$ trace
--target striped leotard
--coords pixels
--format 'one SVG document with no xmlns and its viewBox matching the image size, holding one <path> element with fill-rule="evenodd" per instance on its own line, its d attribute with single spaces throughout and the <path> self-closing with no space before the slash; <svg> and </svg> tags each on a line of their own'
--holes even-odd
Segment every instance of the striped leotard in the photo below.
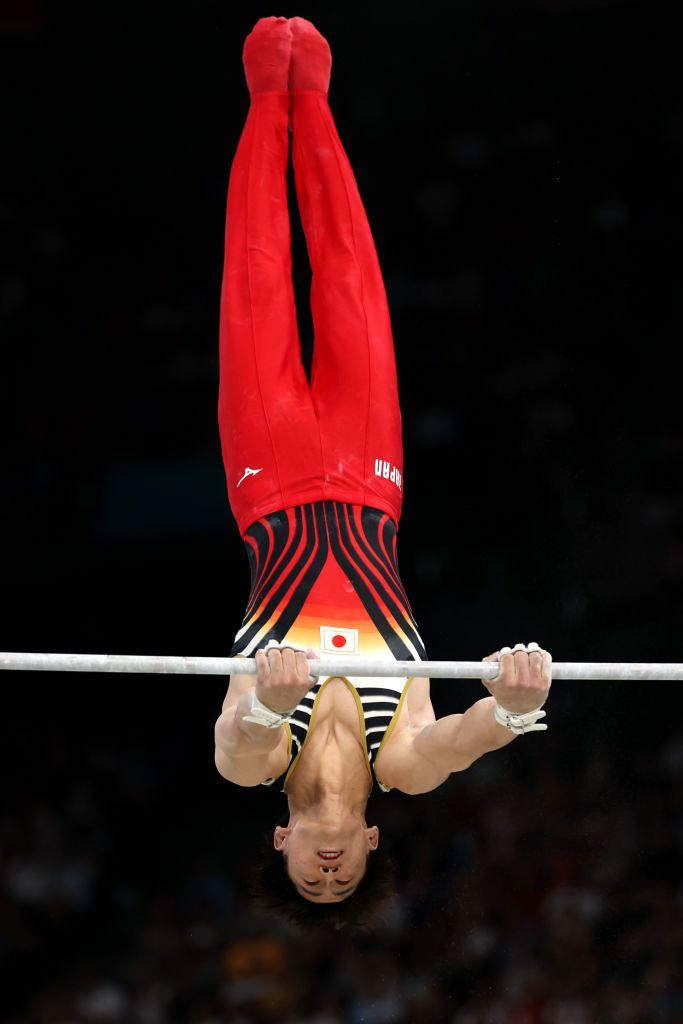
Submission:
<svg viewBox="0 0 683 1024">
<path fill-rule="evenodd" d="M 243 535 L 251 567 L 251 590 L 246 613 L 230 655 L 251 655 L 270 640 L 287 641 L 299 647 L 316 649 L 327 659 L 336 655 L 423 661 L 427 655 L 398 572 L 395 521 L 380 509 L 343 502 L 320 500 L 271 513 L 253 522 Z M 412 677 L 370 678 L 342 677 L 356 699 L 370 778 L 380 749 L 397 720 Z M 292 722 L 288 724 L 290 760 L 283 777 L 283 792 L 313 726 L 319 694 L 330 676 L 314 684 L 295 710 Z M 272 785 L 279 780 L 269 779 L 263 784 Z M 376 779 L 382 791 L 389 790 Z"/>
</svg>

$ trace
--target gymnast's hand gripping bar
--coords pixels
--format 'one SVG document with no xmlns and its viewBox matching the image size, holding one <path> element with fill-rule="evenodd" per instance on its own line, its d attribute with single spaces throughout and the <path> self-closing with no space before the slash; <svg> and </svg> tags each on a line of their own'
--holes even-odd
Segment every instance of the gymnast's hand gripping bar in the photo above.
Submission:
<svg viewBox="0 0 683 1024">
<path fill-rule="evenodd" d="M 111 672 L 151 674 L 195 674 L 204 675 L 257 674 L 255 658 L 176 657 L 172 656 L 77 654 L 59 653 L 0 653 L 0 670 Z M 494 678 L 498 673 L 498 663 L 473 661 L 401 661 L 342 657 L 309 661 L 311 674 L 317 676 L 405 677 L 418 676 L 435 678 L 470 679 Z M 683 663 L 619 663 L 561 662 L 552 664 L 552 679 L 597 680 L 683 680 Z"/>
</svg>

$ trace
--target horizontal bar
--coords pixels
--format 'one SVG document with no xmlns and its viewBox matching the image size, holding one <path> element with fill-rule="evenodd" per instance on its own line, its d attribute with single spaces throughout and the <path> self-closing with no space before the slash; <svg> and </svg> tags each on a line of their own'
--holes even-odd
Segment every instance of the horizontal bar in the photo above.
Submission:
<svg viewBox="0 0 683 1024">
<path fill-rule="evenodd" d="M 228 658 L 50 653 L 0 653 L 0 670 L 111 672 L 155 674 L 197 674 L 204 675 L 257 674 L 255 658 Z M 434 678 L 470 679 L 493 678 L 498 674 L 498 663 L 474 661 L 401 661 L 342 657 L 310 662 L 311 674 L 321 676 L 406 677 L 419 675 Z M 602 680 L 683 680 L 683 663 L 620 663 L 560 662 L 552 664 L 552 679 Z"/>
</svg>

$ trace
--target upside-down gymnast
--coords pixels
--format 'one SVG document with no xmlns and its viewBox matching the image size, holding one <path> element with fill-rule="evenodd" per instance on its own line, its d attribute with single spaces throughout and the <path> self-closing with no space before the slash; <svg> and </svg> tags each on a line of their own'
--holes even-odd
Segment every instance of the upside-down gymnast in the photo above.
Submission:
<svg viewBox="0 0 683 1024">
<path fill-rule="evenodd" d="M 351 899 L 362 883 L 380 835 L 377 826 L 367 826 L 365 811 L 374 778 L 383 792 L 427 793 L 486 753 L 505 746 L 522 732 L 546 727 L 538 723 L 550 686 L 551 656 L 536 644 L 505 647 L 482 660 L 501 662 L 496 680 L 482 681 L 490 693 L 463 713 L 435 719 L 428 678 L 311 677 L 307 659 L 339 655 L 421 660 L 427 656 L 398 571 L 396 538 L 404 493 L 401 423 L 392 332 L 382 276 L 366 214 L 328 103 L 331 57 L 329 45 L 311 23 L 301 18 L 260 19 L 245 41 L 243 57 L 251 103 L 229 177 L 224 274 L 221 299 L 219 421 L 229 500 L 250 560 L 251 588 L 246 614 L 230 654 L 257 658 L 258 676 L 233 675 L 215 731 L 217 768 L 223 777 L 243 787 L 281 784 L 289 805 L 288 825 L 275 827 L 273 839 L 294 897 L 320 904 Z M 315 329 L 310 387 L 301 360 L 291 273 L 291 244 L 286 181 L 290 134 L 297 196 L 312 270 L 311 306 Z"/>
</svg>

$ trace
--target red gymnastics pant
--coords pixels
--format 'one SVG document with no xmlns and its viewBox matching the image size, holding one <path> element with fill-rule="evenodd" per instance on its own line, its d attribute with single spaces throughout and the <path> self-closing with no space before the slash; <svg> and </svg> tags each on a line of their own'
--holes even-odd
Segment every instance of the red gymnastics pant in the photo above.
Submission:
<svg viewBox="0 0 683 1024">
<path fill-rule="evenodd" d="M 254 93 L 232 167 L 228 191 L 224 275 L 221 294 L 219 424 L 230 505 L 242 536 L 253 521 L 274 511 L 325 499 L 375 507 L 391 515 L 398 526 L 402 502 L 403 471 L 400 412 L 393 341 L 384 285 L 372 235 L 351 167 L 338 135 L 326 97 L 318 91 Z M 310 387 L 302 364 L 291 275 L 291 241 L 286 182 L 290 120 L 296 191 L 312 269 L 311 305 L 315 338 Z"/>
</svg>

